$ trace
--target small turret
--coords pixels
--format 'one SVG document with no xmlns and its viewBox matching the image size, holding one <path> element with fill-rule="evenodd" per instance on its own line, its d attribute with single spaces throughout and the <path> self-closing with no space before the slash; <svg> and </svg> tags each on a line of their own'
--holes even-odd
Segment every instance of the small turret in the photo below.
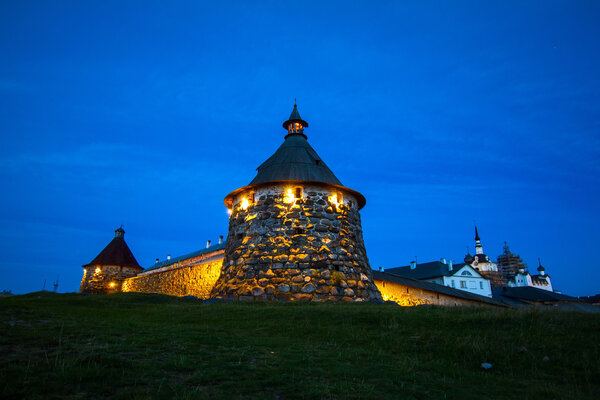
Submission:
<svg viewBox="0 0 600 400">
<path fill-rule="evenodd" d="M 115 230 L 115 235 L 111 242 L 88 264 L 83 265 L 84 273 L 79 292 L 82 293 L 100 293 L 105 294 L 119 292 L 124 279 L 135 275 L 142 269 L 124 240 L 124 236 L 125 232 L 122 226 Z"/>
<path fill-rule="evenodd" d="M 545 268 L 542 266 L 540 258 L 538 256 L 538 261 L 539 265 L 537 269 L 539 273 L 539 275 L 543 277 L 546 273 L 545 272 Z"/>
</svg>

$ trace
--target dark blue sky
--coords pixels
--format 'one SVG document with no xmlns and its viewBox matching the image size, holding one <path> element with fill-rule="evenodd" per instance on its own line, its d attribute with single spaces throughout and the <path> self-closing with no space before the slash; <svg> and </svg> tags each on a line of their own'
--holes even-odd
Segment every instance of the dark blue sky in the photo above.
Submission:
<svg viewBox="0 0 600 400">
<path fill-rule="evenodd" d="M 150 266 L 154 259 L 194 251 L 227 232 L 227 213 L 222 201 L 227 193 L 250 182 L 257 166 L 275 151 L 285 136 L 280 124 L 288 117 L 296 96 L 302 117 L 311 125 L 306 132 L 312 145 L 344 184 L 365 194 L 368 202 L 362 213 L 366 249 L 373 268 L 407 265 L 411 260 L 430 261 L 444 257 L 461 262 L 468 245 L 474 252 L 473 221 L 477 221 L 485 252 L 495 260 L 505 241 L 534 269 L 540 256 L 557 289 L 576 296 L 599 293 L 600 191 L 600 3 L 594 1 L 402 2 L 296 2 L 290 7 L 279 1 L 217 5 L 213 2 L 40 2 L 3 1 L 0 6 L 0 178 L 4 189 L 0 201 L 0 288 L 21 293 L 40 289 L 60 276 L 60 291 L 77 291 L 82 269 L 112 238 L 114 229 L 124 223 L 127 242 L 142 266 Z"/>
</svg>

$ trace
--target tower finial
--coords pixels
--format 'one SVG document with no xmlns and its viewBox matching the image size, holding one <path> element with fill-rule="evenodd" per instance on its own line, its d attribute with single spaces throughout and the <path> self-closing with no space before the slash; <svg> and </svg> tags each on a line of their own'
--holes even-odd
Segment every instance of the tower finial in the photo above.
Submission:
<svg viewBox="0 0 600 400">
<path fill-rule="evenodd" d="M 475 240 L 478 241 L 480 240 L 480 238 L 478 234 L 478 231 L 476 223 L 475 225 Z"/>
<path fill-rule="evenodd" d="M 121 238 L 123 237 L 125 232 L 123 228 L 123 227 L 122 223 L 121 226 L 117 229 L 115 231 L 115 237 L 117 238 Z"/>
<path fill-rule="evenodd" d="M 288 120 L 283 123 L 283 127 L 288 131 L 288 136 L 291 135 L 298 134 L 302 136 L 306 139 L 306 135 L 303 133 L 304 128 L 308 127 L 308 123 L 301 118 L 295 101 L 293 109 Z"/>
</svg>

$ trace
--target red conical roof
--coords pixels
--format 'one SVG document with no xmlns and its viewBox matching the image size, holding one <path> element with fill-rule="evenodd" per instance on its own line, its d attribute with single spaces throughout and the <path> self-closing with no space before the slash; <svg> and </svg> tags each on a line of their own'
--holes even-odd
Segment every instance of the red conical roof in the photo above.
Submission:
<svg viewBox="0 0 600 400">
<path fill-rule="evenodd" d="M 82 266 L 85 267 L 97 265 L 108 265 L 121 266 L 136 267 L 142 269 L 124 240 L 124 231 L 121 226 L 115 232 L 115 238 L 88 264 Z"/>
</svg>

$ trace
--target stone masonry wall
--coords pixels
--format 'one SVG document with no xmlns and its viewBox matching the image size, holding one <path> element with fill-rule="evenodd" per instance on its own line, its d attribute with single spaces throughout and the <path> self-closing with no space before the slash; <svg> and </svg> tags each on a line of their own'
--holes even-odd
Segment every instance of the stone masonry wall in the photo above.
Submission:
<svg viewBox="0 0 600 400">
<path fill-rule="evenodd" d="M 212 289 L 220 274 L 222 262 L 222 256 L 220 255 L 195 264 L 181 266 L 176 264 L 170 267 L 155 271 L 149 271 L 132 278 L 126 279 L 123 283 L 122 292 L 130 292 L 157 293 L 175 296 L 187 296 L 189 295 L 204 299 L 209 297 Z"/>
<path fill-rule="evenodd" d="M 212 297 L 241 300 L 356 301 L 381 300 L 381 296 L 374 283 L 363 240 L 360 217 L 356 202 L 350 194 L 325 187 L 303 187 L 301 198 L 290 198 L 292 190 L 282 186 L 252 193 L 241 193 L 235 201 L 230 218 L 229 231 L 221 275 L 212 292 Z"/>
<path fill-rule="evenodd" d="M 129 277 L 134 276 L 138 273 L 139 268 L 118 266 L 96 265 L 92 266 L 84 267 L 84 275 L 82 279 L 79 293 L 100 294 L 106 294 L 115 293 L 120 291 L 123 280 Z"/>
<path fill-rule="evenodd" d="M 395 282 L 383 281 L 376 278 L 375 282 L 384 300 L 393 301 L 402 306 L 432 305 L 451 306 L 489 306 L 489 304 L 477 301 L 473 301 L 455 297 L 444 294 L 421 289 L 404 285 Z"/>
</svg>

